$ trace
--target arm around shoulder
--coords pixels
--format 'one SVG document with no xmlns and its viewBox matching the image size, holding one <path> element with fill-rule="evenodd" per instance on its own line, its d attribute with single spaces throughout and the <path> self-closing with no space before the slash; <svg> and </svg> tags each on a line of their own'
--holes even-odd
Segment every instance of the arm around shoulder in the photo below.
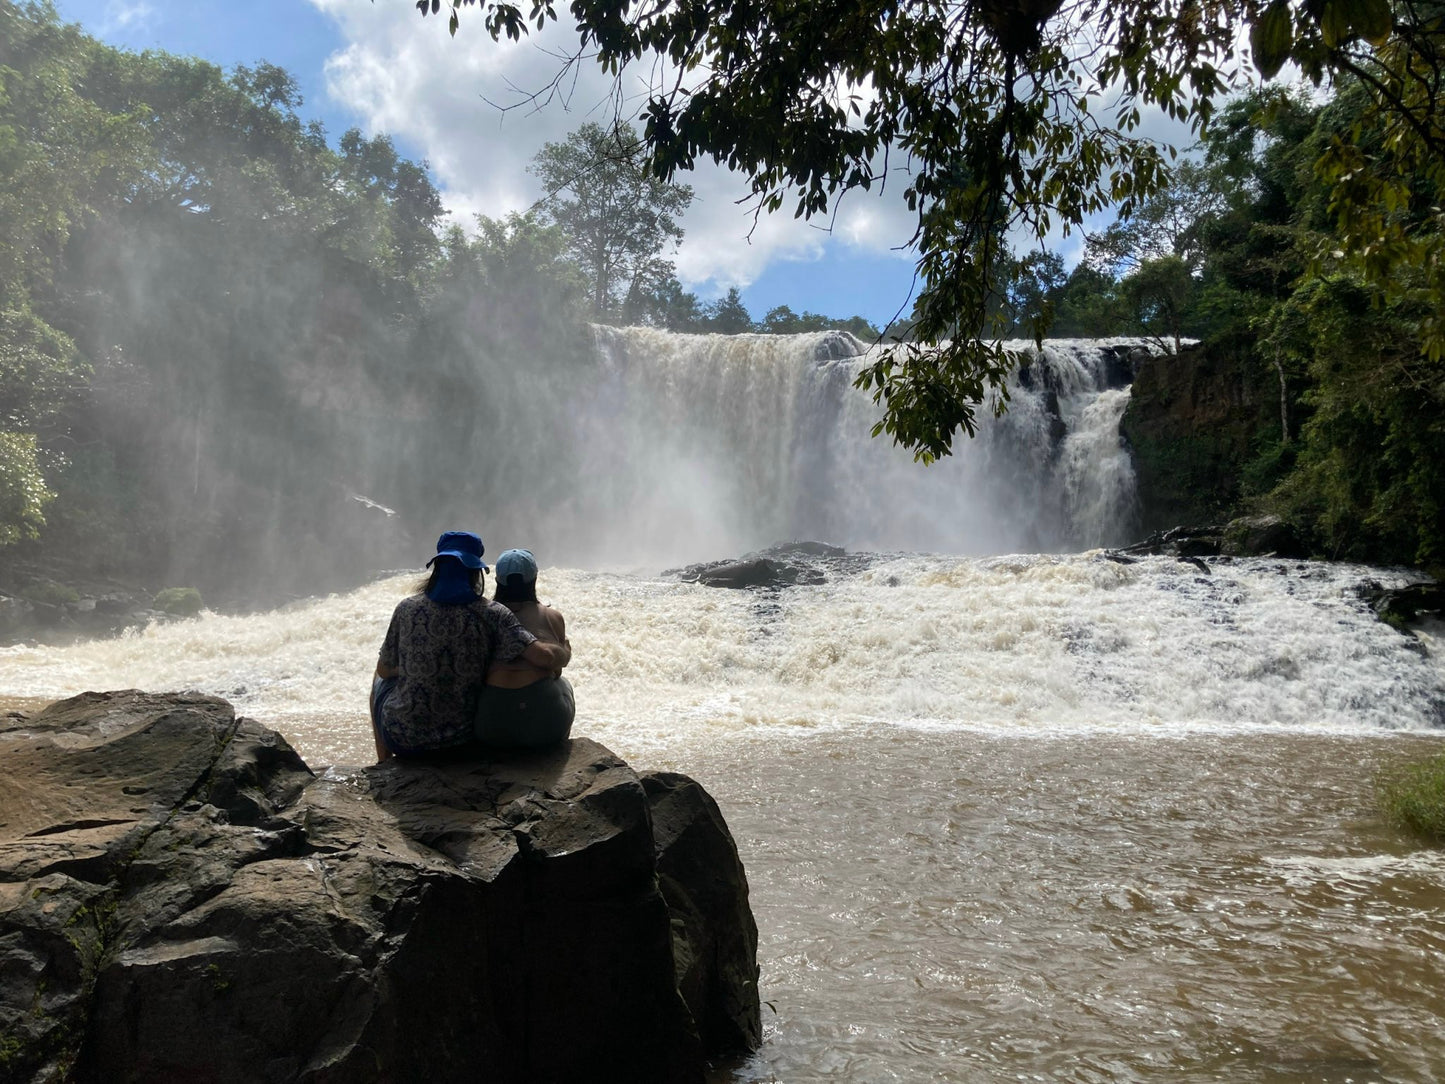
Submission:
<svg viewBox="0 0 1445 1084">
<path fill-rule="evenodd" d="M 525 660 L 540 669 L 559 671 L 567 665 L 571 656 L 570 646 L 563 644 L 552 644 L 536 639 L 527 647 L 522 656 Z"/>
</svg>

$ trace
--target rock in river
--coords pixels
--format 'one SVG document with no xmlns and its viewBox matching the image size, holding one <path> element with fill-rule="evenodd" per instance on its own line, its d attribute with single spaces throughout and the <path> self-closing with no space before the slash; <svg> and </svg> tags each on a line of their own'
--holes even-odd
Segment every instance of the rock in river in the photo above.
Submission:
<svg viewBox="0 0 1445 1084">
<path fill-rule="evenodd" d="M 701 1081 L 706 1059 L 749 1050 L 760 1041 L 755 935 L 742 866 L 716 806 L 696 782 L 670 774 L 640 777 L 605 748 L 584 738 L 526 757 L 448 765 L 400 761 L 315 775 L 280 737 L 210 696 L 129 692 L 86 694 L 0 724 L 0 1081 L 242 1081 L 573 1080 Z"/>
</svg>

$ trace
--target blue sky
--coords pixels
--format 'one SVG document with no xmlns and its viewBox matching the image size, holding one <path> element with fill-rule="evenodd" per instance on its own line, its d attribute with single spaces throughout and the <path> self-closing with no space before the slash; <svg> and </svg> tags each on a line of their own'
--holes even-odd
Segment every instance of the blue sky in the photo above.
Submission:
<svg viewBox="0 0 1445 1084">
<path fill-rule="evenodd" d="M 56 0 L 60 14 L 102 40 L 131 50 L 156 49 L 203 58 L 227 68 L 264 60 L 286 67 L 301 84 L 304 116 L 322 121 L 333 140 L 350 127 L 390 134 L 404 154 L 429 161 L 450 208 L 464 216 L 477 212 L 495 216 L 524 207 L 541 194 L 524 168 L 541 145 L 596 117 L 608 87 L 589 72 L 565 104 L 556 102 L 538 113 L 500 113 L 490 102 L 504 101 L 514 86 L 539 86 L 556 66 L 542 45 L 494 46 L 473 16 L 454 41 L 445 34 L 445 19 L 421 19 L 408 0 Z M 752 231 L 752 216 L 735 202 L 746 193 L 740 180 L 710 166 L 687 178 L 698 198 L 683 224 L 689 233 L 676 262 L 685 285 L 706 299 L 736 284 L 755 319 L 777 304 L 842 317 L 860 314 L 881 325 L 908 303 L 913 262 L 896 250 L 908 240 L 912 224 L 898 199 L 860 195 L 845 202 L 832 235 L 785 215 L 771 216 Z"/>
</svg>

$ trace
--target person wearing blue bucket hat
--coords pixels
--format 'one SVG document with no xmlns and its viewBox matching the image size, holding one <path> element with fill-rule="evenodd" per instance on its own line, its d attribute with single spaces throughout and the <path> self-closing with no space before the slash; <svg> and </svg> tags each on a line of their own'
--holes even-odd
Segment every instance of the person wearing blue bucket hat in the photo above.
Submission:
<svg viewBox="0 0 1445 1084">
<path fill-rule="evenodd" d="M 525 656 L 509 660 L 498 658 L 491 664 L 479 703 L 475 731 L 477 742 L 492 748 L 537 748 L 567 739 L 575 716 L 574 690 L 558 668 L 538 667 Z M 494 601 L 507 607 L 538 641 L 558 645 L 570 653 L 563 616 L 559 611 L 538 601 L 536 593 L 537 563 L 530 549 L 509 549 L 497 558 Z"/>
<path fill-rule="evenodd" d="M 446 531 L 439 538 L 435 554 L 426 562 L 431 573 L 418 592 L 397 604 L 379 653 L 371 697 L 371 714 L 379 761 L 397 756 L 457 757 L 474 753 L 473 722 L 488 672 L 494 662 L 526 659 L 530 665 L 560 672 L 570 659 L 570 649 L 559 643 L 540 640 L 506 607 L 483 596 L 484 546 L 479 535 L 465 531 Z"/>
</svg>

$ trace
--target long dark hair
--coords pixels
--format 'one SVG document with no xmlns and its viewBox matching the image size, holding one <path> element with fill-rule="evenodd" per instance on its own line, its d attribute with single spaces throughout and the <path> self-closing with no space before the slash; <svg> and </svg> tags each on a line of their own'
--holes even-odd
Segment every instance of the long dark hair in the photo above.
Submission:
<svg viewBox="0 0 1445 1084">
<path fill-rule="evenodd" d="M 414 593 L 422 593 L 430 595 L 432 589 L 436 586 L 441 570 L 442 564 L 441 560 L 435 560 L 432 565 L 429 575 L 417 584 Z M 482 569 L 468 569 L 470 584 L 474 593 L 480 597 L 482 592 Z"/>
<path fill-rule="evenodd" d="M 494 588 L 494 601 L 504 604 L 528 602 L 538 603 L 535 579 L 527 581 L 518 573 L 512 573 L 504 584 L 499 577 Z"/>
</svg>

